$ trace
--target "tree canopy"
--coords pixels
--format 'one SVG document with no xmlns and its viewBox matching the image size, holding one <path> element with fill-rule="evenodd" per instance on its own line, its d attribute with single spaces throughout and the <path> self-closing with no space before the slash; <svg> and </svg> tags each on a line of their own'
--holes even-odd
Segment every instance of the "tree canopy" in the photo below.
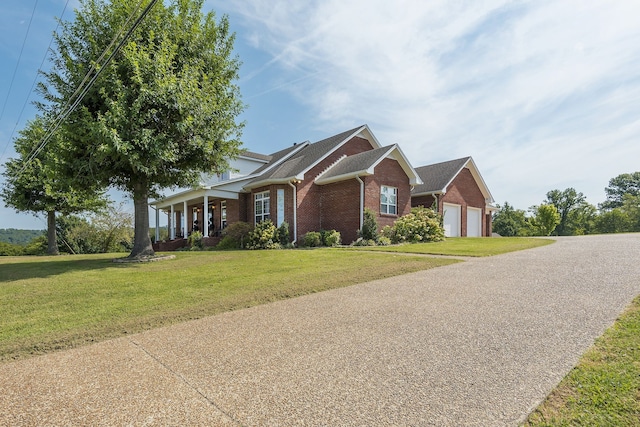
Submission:
<svg viewBox="0 0 640 427">
<path fill-rule="evenodd" d="M 547 193 L 547 198 L 544 204 L 553 204 L 560 215 L 560 221 L 555 230 L 555 234 L 561 235 L 585 234 L 576 232 L 577 219 L 587 211 L 595 213 L 595 208 L 591 209 L 586 201 L 586 198 L 583 193 L 577 191 L 573 188 L 568 188 L 562 191 L 560 190 L 552 190 Z"/>
<path fill-rule="evenodd" d="M 505 202 L 503 206 L 498 205 L 499 210 L 494 214 L 493 221 L 493 231 L 501 236 L 509 237 L 527 235 L 530 225 L 527 220 L 526 214 L 524 210 L 515 209 L 514 207 L 507 202 Z"/>
<path fill-rule="evenodd" d="M 55 219 L 55 212 L 68 214 L 97 209 L 106 205 L 106 199 L 95 183 L 89 182 L 81 184 L 74 180 L 74 176 L 64 177 L 57 172 L 62 162 L 57 155 L 61 142 L 57 134 L 52 137 L 47 146 L 34 157 L 32 157 L 45 134 L 45 120 L 41 117 L 37 117 L 26 125 L 14 142 L 14 146 L 18 157 L 10 159 L 5 163 L 5 169 L 3 173 L 5 181 L 0 193 L 7 207 L 11 207 L 21 212 L 30 212 L 34 214 L 45 213 L 47 217 L 48 254 L 57 254 Z"/>
<path fill-rule="evenodd" d="M 532 208 L 534 215 L 532 219 L 533 224 L 538 234 L 545 236 L 549 236 L 556 228 L 560 222 L 560 215 L 556 207 L 552 204 L 542 204 Z"/>
<path fill-rule="evenodd" d="M 235 122 L 243 107 L 238 86 L 233 83 L 238 78 L 239 60 L 232 56 L 234 35 L 230 33 L 228 19 L 224 17 L 217 21 L 213 13 L 202 14 L 203 0 L 174 0 L 170 2 L 157 2 L 106 67 L 79 104 L 62 126 L 63 144 L 60 152 L 67 162 L 66 174 L 107 187 L 114 187 L 129 193 L 134 201 L 135 217 L 135 237 L 131 257 L 153 255 L 149 233 L 148 198 L 156 196 L 162 188 L 195 185 L 201 172 L 220 173 L 228 168 L 228 159 L 239 155 L 242 124 Z M 55 112 L 72 98 L 73 93 L 102 52 L 112 53 L 110 44 L 130 16 L 136 16 L 135 3 L 127 0 L 81 0 L 73 22 L 62 22 L 62 30 L 55 38 L 56 50 L 51 71 L 45 74 L 47 83 L 39 86 L 48 103 L 41 108 Z"/>
<path fill-rule="evenodd" d="M 638 172 L 621 174 L 611 179 L 608 186 L 605 189 L 607 200 L 600 205 L 601 209 L 606 210 L 623 207 L 624 201 L 624 197 L 627 195 L 639 197 L 640 195 L 640 171 Z"/>
</svg>

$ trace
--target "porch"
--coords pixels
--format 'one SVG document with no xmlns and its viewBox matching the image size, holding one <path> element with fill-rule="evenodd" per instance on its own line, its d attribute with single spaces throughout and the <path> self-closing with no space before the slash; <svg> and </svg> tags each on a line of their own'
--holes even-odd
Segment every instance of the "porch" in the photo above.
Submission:
<svg viewBox="0 0 640 427">
<path fill-rule="evenodd" d="M 239 210 L 240 204 L 239 194 L 233 192 L 205 189 L 197 189 L 178 194 L 166 199 L 152 202 L 151 206 L 155 209 L 155 229 L 154 250 L 164 251 L 174 250 L 186 246 L 188 236 L 197 231 L 202 233 L 205 246 L 214 246 L 220 241 L 222 230 L 231 222 L 242 220 Z M 161 212 L 166 214 L 167 236 L 160 236 Z"/>
</svg>

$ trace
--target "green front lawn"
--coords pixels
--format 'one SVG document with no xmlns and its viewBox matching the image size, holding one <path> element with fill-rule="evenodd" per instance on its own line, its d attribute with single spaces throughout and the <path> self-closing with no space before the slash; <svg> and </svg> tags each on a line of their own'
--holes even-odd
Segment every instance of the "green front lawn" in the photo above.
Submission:
<svg viewBox="0 0 640 427">
<path fill-rule="evenodd" d="M 456 261 L 413 256 L 414 257 L 323 249 L 313 250 L 176 252 L 177 259 L 143 264 L 114 264 L 111 260 L 115 255 L 62 256 L 56 257 L 0 257 L 0 361 L 67 348 L 177 322 L 277 300 L 449 264 Z"/>
<path fill-rule="evenodd" d="M 640 426 L 640 297 L 637 297 L 623 315 L 604 334 L 581 359 L 579 363 L 563 380 L 547 398 L 529 417 L 525 425 L 531 427 L 574 426 Z"/>
<path fill-rule="evenodd" d="M 444 241 L 438 242 L 384 246 L 371 246 L 353 247 L 353 249 L 372 251 L 395 252 L 440 255 L 465 256 L 479 257 L 490 256 L 551 244 L 555 240 L 543 238 L 510 237 L 474 238 L 462 237 L 464 238 L 447 238 Z"/>
</svg>

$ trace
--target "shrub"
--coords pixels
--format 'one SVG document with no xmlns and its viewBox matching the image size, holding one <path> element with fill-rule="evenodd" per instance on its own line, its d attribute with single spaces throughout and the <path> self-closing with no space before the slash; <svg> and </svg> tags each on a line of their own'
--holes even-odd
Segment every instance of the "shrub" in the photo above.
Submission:
<svg viewBox="0 0 640 427">
<path fill-rule="evenodd" d="M 392 243 L 391 239 L 385 236 L 380 236 L 377 241 L 377 245 L 384 246 L 392 245 L 390 244 Z"/>
<path fill-rule="evenodd" d="M 440 241 L 444 239 L 444 231 L 441 225 L 441 217 L 433 210 L 421 207 L 413 208 L 410 213 L 399 218 L 395 222 L 392 228 L 386 228 L 383 230 L 384 236 L 396 243 L 408 242 L 412 243 L 423 242 Z"/>
<path fill-rule="evenodd" d="M 241 248 L 240 242 L 236 240 L 229 236 L 224 236 L 221 240 L 215 247 L 216 251 L 217 250 L 242 249 Z"/>
<path fill-rule="evenodd" d="M 394 241 L 395 228 L 391 226 L 387 225 L 382 228 L 381 233 L 380 233 L 382 237 L 388 238 L 390 241 Z"/>
<path fill-rule="evenodd" d="M 321 231 L 321 236 L 322 244 L 329 247 L 339 246 L 341 242 L 341 235 L 338 231 L 334 230 L 330 230 L 328 231 Z"/>
<path fill-rule="evenodd" d="M 304 246 L 307 247 L 317 247 L 322 245 L 321 233 L 311 231 L 313 232 L 307 232 L 304 237 Z"/>
<path fill-rule="evenodd" d="M 24 247 L 19 245 L 5 242 L 0 242 L 0 256 L 17 256 L 24 255 L 25 251 Z"/>
<path fill-rule="evenodd" d="M 219 249 L 232 249 L 230 248 L 239 249 L 244 248 L 248 241 L 248 237 L 253 228 L 251 224 L 244 222 L 236 222 L 231 224 L 222 231 L 223 240 L 215 247 L 219 247 L 222 242 L 226 240 L 225 247 Z"/>
<path fill-rule="evenodd" d="M 284 247 L 285 247 L 289 246 L 290 240 L 289 226 L 287 222 L 284 222 L 278 227 L 277 231 L 277 235 L 279 243 Z"/>
<path fill-rule="evenodd" d="M 378 225 L 376 219 L 376 215 L 370 208 L 365 208 L 364 212 L 363 223 L 362 228 L 358 232 L 359 237 L 365 240 L 371 240 L 376 241 L 378 238 Z"/>
<path fill-rule="evenodd" d="M 254 229 L 249 234 L 247 248 L 250 249 L 280 249 L 281 246 L 278 242 L 278 237 L 277 228 L 270 219 L 259 222 Z"/>
<path fill-rule="evenodd" d="M 202 250 L 204 245 L 203 244 L 203 237 L 202 233 L 198 231 L 193 231 L 188 237 L 187 242 L 190 249 L 191 250 Z"/>
<path fill-rule="evenodd" d="M 376 246 L 376 241 L 372 239 L 364 239 L 360 237 L 354 242 L 353 243 L 354 246 Z"/>
</svg>

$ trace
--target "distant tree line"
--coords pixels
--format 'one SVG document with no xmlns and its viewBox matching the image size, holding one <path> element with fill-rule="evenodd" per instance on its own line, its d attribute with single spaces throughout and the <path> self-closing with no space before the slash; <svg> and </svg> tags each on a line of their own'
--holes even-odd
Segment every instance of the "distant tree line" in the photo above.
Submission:
<svg viewBox="0 0 640 427">
<path fill-rule="evenodd" d="M 8 229 L 0 229 L 0 242 L 1 242 L 19 245 L 26 245 L 34 239 L 43 235 L 46 232 L 43 230 L 27 230 L 10 228 Z"/>
<path fill-rule="evenodd" d="M 56 219 L 56 248 L 58 253 L 82 254 L 126 252 L 131 250 L 133 243 L 133 214 L 124 211 L 122 204 L 115 206 L 111 204 L 106 207 L 92 214 L 83 216 L 72 214 L 62 215 Z M 43 231 L 9 229 L 0 231 L 13 231 L 13 233 L 0 233 L 25 237 L 18 242 L 0 240 L 0 256 L 39 255 L 48 253 L 49 248 L 47 234 Z M 25 236 L 32 237 L 27 241 Z"/>
<path fill-rule="evenodd" d="M 500 211 L 494 214 L 493 223 L 493 231 L 503 236 L 534 236 L 557 235 L 562 236 L 604 233 L 640 232 L 640 172 L 620 174 L 609 181 L 609 185 L 605 188 L 606 200 L 597 207 L 588 203 L 585 196 L 573 188 L 568 188 L 564 190 L 550 190 L 542 204 L 530 207 L 527 211 L 515 208 L 507 202 L 500 206 Z"/>
</svg>

